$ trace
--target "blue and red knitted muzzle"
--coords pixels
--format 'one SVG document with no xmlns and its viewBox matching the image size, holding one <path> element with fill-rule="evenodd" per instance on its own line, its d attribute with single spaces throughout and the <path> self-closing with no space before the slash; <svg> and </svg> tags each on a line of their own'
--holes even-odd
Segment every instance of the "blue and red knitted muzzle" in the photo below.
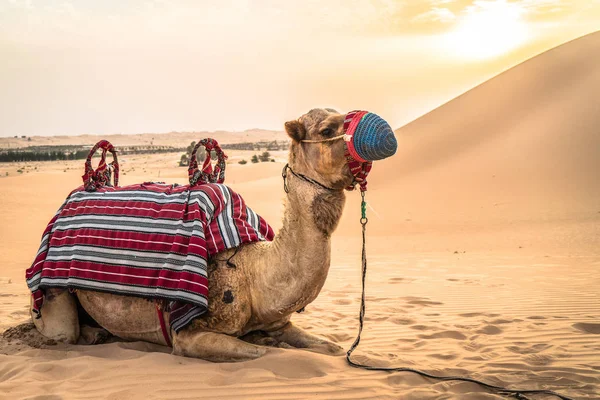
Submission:
<svg viewBox="0 0 600 400">
<path fill-rule="evenodd" d="M 366 191 L 367 182 L 366 178 L 371 169 L 373 161 L 385 159 L 395 154 L 397 147 L 397 142 L 393 130 L 387 122 L 376 114 L 365 111 L 356 110 L 348 113 L 345 118 L 344 123 L 344 140 L 346 143 L 346 159 L 351 172 L 354 177 L 354 183 L 345 189 L 354 190 L 354 184 L 358 182 L 361 191 Z"/>
</svg>

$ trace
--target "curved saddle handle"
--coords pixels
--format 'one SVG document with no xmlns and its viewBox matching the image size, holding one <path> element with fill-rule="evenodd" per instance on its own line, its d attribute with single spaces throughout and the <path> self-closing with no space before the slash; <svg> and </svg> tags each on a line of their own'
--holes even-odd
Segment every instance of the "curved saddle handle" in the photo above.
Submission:
<svg viewBox="0 0 600 400">
<path fill-rule="evenodd" d="M 192 152 L 189 163 L 188 173 L 190 185 L 192 187 L 198 184 L 207 183 L 223 183 L 225 179 L 225 175 L 226 161 L 227 157 L 220 147 L 217 141 L 211 138 L 206 138 L 197 143 Z M 201 169 L 198 168 L 197 153 L 200 146 L 204 146 L 206 150 L 206 158 Z M 218 159 L 213 169 L 211 162 L 211 153 L 212 149 L 216 152 Z"/>
<path fill-rule="evenodd" d="M 84 174 L 82 177 L 85 190 L 89 192 L 93 192 L 102 187 L 107 186 L 111 186 L 111 171 L 114 171 L 114 187 L 118 186 L 119 172 L 119 167 L 117 155 L 117 151 L 111 143 L 105 140 L 100 140 L 90 151 L 86 160 Z M 101 157 L 98 167 L 94 170 L 92 166 L 92 158 L 97 150 L 102 150 Z M 109 164 L 106 164 L 106 156 L 107 152 L 111 152 L 113 156 L 113 162 Z"/>
</svg>

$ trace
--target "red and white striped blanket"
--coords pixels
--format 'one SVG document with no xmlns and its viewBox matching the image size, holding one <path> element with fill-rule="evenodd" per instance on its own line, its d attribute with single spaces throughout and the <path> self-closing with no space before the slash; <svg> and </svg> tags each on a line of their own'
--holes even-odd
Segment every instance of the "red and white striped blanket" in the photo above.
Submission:
<svg viewBox="0 0 600 400">
<path fill-rule="evenodd" d="M 26 279 L 34 299 L 34 311 L 40 312 L 43 301 L 43 289 L 53 287 L 93 290 L 169 301 L 171 327 L 177 331 L 206 311 L 208 290 L 207 259 L 222 251 L 247 243 L 273 239 L 274 232 L 264 219 L 247 207 L 242 197 L 223 184 L 207 183 L 191 187 L 156 183 L 145 183 L 123 187 L 103 187 L 94 192 L 87 192 L 81 187 L 71 193 L 44 231 L 40 248 L 32 265 L 26 272 Z"/>
</svg>

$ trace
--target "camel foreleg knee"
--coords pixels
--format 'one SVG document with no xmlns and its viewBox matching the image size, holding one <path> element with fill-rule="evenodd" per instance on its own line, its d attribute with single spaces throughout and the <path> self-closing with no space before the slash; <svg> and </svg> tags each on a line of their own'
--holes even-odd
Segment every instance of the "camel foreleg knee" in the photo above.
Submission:
<svg viewBox="0 0 600 400">
<path fill-rule="evenodd" d="M 40 315 L 35 314 L 31 311 L 32 320 L 38 331 L 44 336 L 55 341 L 73 344 L 77 342 L 80 335 L 80 328 L 77 307 L 77 303 L 73 296 L 66 290 L 62 289 L 47 289 L 44 296 L 44 300 Z M 33 309 L 32 304 L 30 309 Z"/>
</svg>

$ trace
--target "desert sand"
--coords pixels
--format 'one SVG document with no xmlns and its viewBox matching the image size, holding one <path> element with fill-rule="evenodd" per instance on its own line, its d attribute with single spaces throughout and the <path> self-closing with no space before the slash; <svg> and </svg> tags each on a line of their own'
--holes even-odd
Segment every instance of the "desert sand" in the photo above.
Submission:
<svg viewBox="0 0 600 400">
<path fill-rule="evenodd" d="M 600 112 L 600 34 L 593 34 L 553 49 L 498 76 L 398 130 L 398 155 L 375 164 L 369 179 L 367 309 L 365 331 L 355 358 L 374 365 L 412 367 L 443 375 L 467 375 L 497 385 L 529 389 L 550 389 L 580 400 L 600 397 Z M 0 177 L 0 246 L 3 265 L 0 269 L 0 331 L 8 330 L 0 337 L 0 399 L 97 399 L 263 398 L 267 399 L 336 398 L 421 399 L 502 399 L 471 383 L 440 383 L 409 373 L 368 372 L 349 367 L 343 357 L 331 357 L 298 350 L 281 350 L 252 362 L 217 364 L 169 355 L 169 348 L 144 343 L 116 341 L 96 346 L 58 345 L 42 340 L 35 331 L 9 329 L 28 321 L 28 292 L 23 277 L 36 251 L 43 228 L 69 192 L 81 183 L 82 161 L 29 163 L 25 173 Z M 351 191 L 341 224 L 334 236 L 331 271 L 319 298 L 293 319 L 299 326 L 349 348 L 357 332 L 360 294 L 360 195 Z M 235 162 L 252 154 L 232 152 L 225 182 L 243 195 L 249 205 L 278 229 L 281 224 L 283 189 L 280 174 L 285 154 L 276 155 L 277 162 L 240 165 Z M 123 157 L 122 185 L 152 180 L 185 183 L 187 170 L 176 166 L 180 154 Z M 6 172 L 15 166 L 3 164 Z"/>
</svg>

